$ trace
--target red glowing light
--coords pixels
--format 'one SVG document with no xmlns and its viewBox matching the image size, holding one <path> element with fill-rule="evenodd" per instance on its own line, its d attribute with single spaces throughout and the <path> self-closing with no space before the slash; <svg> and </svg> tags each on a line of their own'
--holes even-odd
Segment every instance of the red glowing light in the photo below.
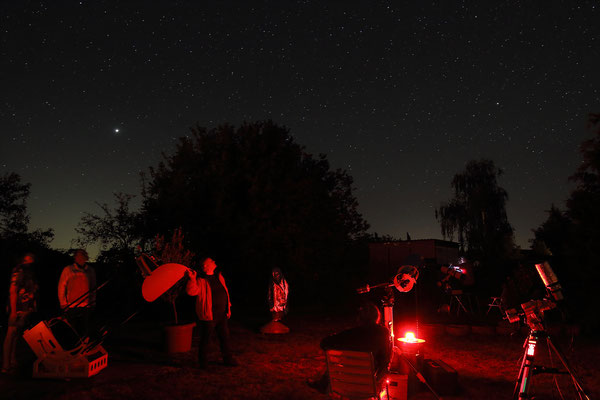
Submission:
<svg viewBox="0 0 600 400">
<path fill-rule="evenodd" d="M 412 332 L 406 332 L 405 336 L 401 338 L 398 338 L 399 341 L 406 343 L 422 343 L 426 341 L 423 339 L 416 338 L 415 334 Z"/>
</svg>

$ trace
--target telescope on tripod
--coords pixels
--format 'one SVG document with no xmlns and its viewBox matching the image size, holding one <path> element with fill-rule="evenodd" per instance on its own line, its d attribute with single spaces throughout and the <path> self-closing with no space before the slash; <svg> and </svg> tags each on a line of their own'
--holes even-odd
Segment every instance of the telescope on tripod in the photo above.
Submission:
<svg viewBox="0 0 600 400">
<path fill-rule="evenodd" d="M 385 324 L 390 333 L 390 339 L 393 345 L 394 334 L 393 327 L 393 315 L 394 297 L 391 288 L 395 288 L 400 292 L 409 292 L 414 286 L 419 276 L 419 272 L 416 266 L 410 265 L 403 265 L 398 270 L 396 274 L 391 281 L 374 285 L 366 285 L 357 289 L 358 294 L 362 294 L 367 293 L 376 288 L 382 288 L 386 289 L 386 294 L 383 299 L 384 317 Z"/>
<path fill-rule="evenodd" d="M 407 264 L 401 266 L 397 271 L 391 281 L 373 285 L 366 285 L 357 289 L 358 294 L 363 294 L 367 293 L 374 289 L 383 288 L 385 292 L 382 298 L 382 302 L 384 311 L 384 320 L 386 328 L 389 330 L 390 338 L 390 344 L 394 354 L 401 358 L 410 368 L 414 372 L 414 376 L 428 388 L 437 399 L 440 398 L 423 376 L 417 367 L 415 360 L 411 361 L 396 345 L 393 324 L 393 315 L 394 297 L 393 288 L 402 293 L 407 293 L 413 289 L 419 276 L 419 271 L 417 267 L 413 265 Z M 413 344 L 417 344 L 419 349 L 424 341 L 420 339 L 415 338 L 412 333 L 407 333 L 407 337 L 398 339 L 402 342 L 407 342 Z"/>
<path fill-rule="evenodd" d="M 374 285 L 366 285 L 357 289 L 357 292 L 361 294 L 366 293 L 373 289 L 384 287 L 382 288 L 394 287 L 401 292 L 407 292 L 411 290 L 418 279 L 419 273 L 418 269 L 414 266 L 410 265 L 404 265 L 399 268 L 395 276 L 393 277 L 392 282 L 387 282 Z"/>
<path fill-rule="evenodd" d="M 564 373 L 555 368 L 549 368 L 534 364 L 537 344 L 542 340 L 546 341 L 550 351 L 554 352 L 571 378 L 579 399 L 590 399 L 569 366 L 565 357 L 553 343 L 545 328 L 544 313 L 549 310 L 556 308 L 558 302 L 564 299 L 561 286 L 554 272 L 547 261 L 534 265 L 547 290 L 547 296 L 542 299 L 534 300 L 521 304 L 522 313 L 516 309 L 510 309 L 506 311 L 507 318 L 511 323 L 518 322 L 524 317 L 530 331 L 523 345 L 524 351 L 519 372 L 513 392 L 513 399 L 530 399 L 530 393 L 533 376 L 540 373 L 548 373 L 555 374 Z"/>
</svg>

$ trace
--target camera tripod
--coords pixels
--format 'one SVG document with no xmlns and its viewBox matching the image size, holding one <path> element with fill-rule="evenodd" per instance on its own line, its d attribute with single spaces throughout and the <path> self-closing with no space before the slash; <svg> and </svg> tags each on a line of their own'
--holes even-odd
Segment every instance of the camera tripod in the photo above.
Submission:
<svg viewBox="0 0 600 400">
<path fill-rule="evenodd" d="M 541 373 L 564 374 L 569 374 L 573 382 L 575 388 L 580 399 L 590 399 L 583 389 L 568 365 L 566 359 L 552 342 L 545 330 L 536 330 L 530 329 L 529 334 L 524 343 L 524 353 L 522 357 L 521 365 L 519 373 L 513 393 L 513 400 L 520 399 L 527 399 L 531 398 L 529 393 L 532 379 L 535 374 Z M 567 372 L 560 371 L 556 368 L 550 368 L 534 364 L 536 347 L 539 341 L 544 339 L 547 343 L 550 351 L 554 352 Z"/>
</svg>

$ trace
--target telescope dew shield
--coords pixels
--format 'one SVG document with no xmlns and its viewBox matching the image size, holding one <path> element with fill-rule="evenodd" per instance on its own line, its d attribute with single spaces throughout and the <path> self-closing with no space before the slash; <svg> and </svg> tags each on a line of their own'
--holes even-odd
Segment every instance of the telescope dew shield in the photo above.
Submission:
<svg viewBox="0 0 600 400">
<path fill-rule="evenodd" d="M 543 263 L 539 264 L 535 264 L 536 269 L 539 275 L 547 289 L 555 300 L 558 301 L 562 300 L 564 298 L 562 294 L 562 288 L 559 282 L 557 277 L 554 273 L 548 262 L 544 261 Z"/>
</svg>

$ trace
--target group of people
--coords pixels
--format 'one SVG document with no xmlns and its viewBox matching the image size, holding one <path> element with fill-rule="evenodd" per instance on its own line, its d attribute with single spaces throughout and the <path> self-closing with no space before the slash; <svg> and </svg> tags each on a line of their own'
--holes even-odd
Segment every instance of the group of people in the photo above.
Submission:
<svg viewBox="0 0 600 400">
<path fill-rule="evenodd" d="M 197 325 L 199 334 L 198 361 L 199 368 L 206 368 L 208 364 L 208 349 L 212 335 L 216 332 L 224 365 L 228 366 L 239 365 L 232 351 L 228 321 L 231 316 L 231 304 L 229 291 L 224 278 L 213 259 L 207 258 L 202 261 L 200 273 L 192 269 L 187 270 L 186 294 L 196 297 L 195 309 L 198 320 Z M 3 348 L 2 373 L 12 373 L 16 368 L 16 343 L 36 311 L 39 286 L 34 271 L 35 256 L 31 253 L 27 253 L 22 258 L 18 265 L 12 269 L 7 307 L 8 315 L 8 327 Z M 67 321 L 80 336 L 85 337 L 89 335 L 91 313 L 96 305 L 96 277 L 94 269 L 88 263 L 88 256 L 85 250 L 76 250 L 73 255 L 73 263 L 63 268 L 58 284 L 58 299 Z M 324 349 L 337 348 L 372 352 L 379 376 L 385 371 L 390 359 L 389 332 L 380 322 L 381 314 L 374 304 L 365 304 L 359 310 L 357 327 L 323 339 L 320 346 Z M 288 284 L 279 268 L 273 268 L 271 275 L 271 280 L 268 291 L 269 306 L 273 321 L 279 321 L 287 312 Z M 330 379 L 325 373 L 318 380 L 309 382 L 312 386 L 324 391 Z"/>
<path fill-rule="evenodd" d="M 237 366 L 238 362 L 232 353 L 228 321 L 231 315 L 231 305 L 229 293 L 224 277 L 218 270 L 215 261 L 209 257 L 202 262 L 201 273 L 188 269 L 188 281 L 186 287 L 187 294 L 196 297 L 196 312 L 198 319 L 197 325 L 200 338 L 198 353 L 198 360 L 200 368 L 206 368 L 209 343 L 213 332 L 217 333 L 224 364 L 230 366 Z M 17 340 L 28 326 L 32 316 L 37 310 L 39 285 L 34 271 L 35 255 L 27 252 L 12 270 L 7 304 L 8 326 L 3 347 L 2 374 L 14 372 L 17 366 L 16 354 Z M 80 337 L 86 338 L 91 334 L 90 329 L 91 314 L 96 304 L 96 275 L 94 270 L 88 263 L 89 256 L 85 250 L 80 249 L 73 252 L 73 263 L 63 268 L 58 283 L 58 300 L 65 319 Z M 274 320 L 280 320 L 287 311 L 288 285 L 279 267 L 272 270 L 272 278 L 268 293 L 271 312 Z"/>
<path fill-rule="evenodd" d="M 217 269 L 216 263 L 210 258 L 206 258 L 202 263 L 201 275 L 192 269 L 188 269 L 187 274 L 189 279 L 186 286 L 186 291 L 188 295 L 196 297 L 196 313 L 199 320 L 197 324 L 199 333 L 198 362 L 200 368 L 204 369 L 208 366 L 207 352 L 211 335 L 214 331 L 219 339 L 221 355 L 226 366 L 235 366 L 240 365 L 232 353 L 228 321 L 231 315 L 231 305 L 229 293 L 224 277 Z M 320 342 L 322 350 L 335 349 L 342 349 L 369 352 L 373 354 L 377 379 L 382 378 L 387 370 L 391 356 L 391 343 L 388 329 L 382 324 L 382 317 L 378 307 L 371 303 L 365 303 L 359 308 L 357 318 L 358 326 L 327 337 Z M 273 268 L 271 275 L 271 280 L 268 292 L 269 305 L 273 321 L 280 321 L 287 311 L 287 298 L 289 291 L 288 284 L 279 268 Z M 315 380 L 309 380 L 309 385 L 324 393 L 329 385 L 329 375 L 325 373 Z"/>
<path fill-rule="evenodd" d="M 16 350 L 17 340 L 31 321 L 31 317 L 37 310 L 37 305 L 39 286 L 34 269 L 35 255 L 27 252 L 21 259 L 17 266 L 12 269 L 9 288 L 9 294 L 7 303 L 8 325 L 3 347 L 2 373 L 13 373 L 17 367 Z M 85 250 L 79 249 L 74 252 L 73 257 L 74 262 L 63 269 L 58 283 L 58 300 L 67 320 L 79 335 L 86 337 L 89 333 L 89 327 L 90 315 L 95 305 L 95 298 L 96 278 L 94 269 L 87 262 L 89 258 Z"/>
</svg>

